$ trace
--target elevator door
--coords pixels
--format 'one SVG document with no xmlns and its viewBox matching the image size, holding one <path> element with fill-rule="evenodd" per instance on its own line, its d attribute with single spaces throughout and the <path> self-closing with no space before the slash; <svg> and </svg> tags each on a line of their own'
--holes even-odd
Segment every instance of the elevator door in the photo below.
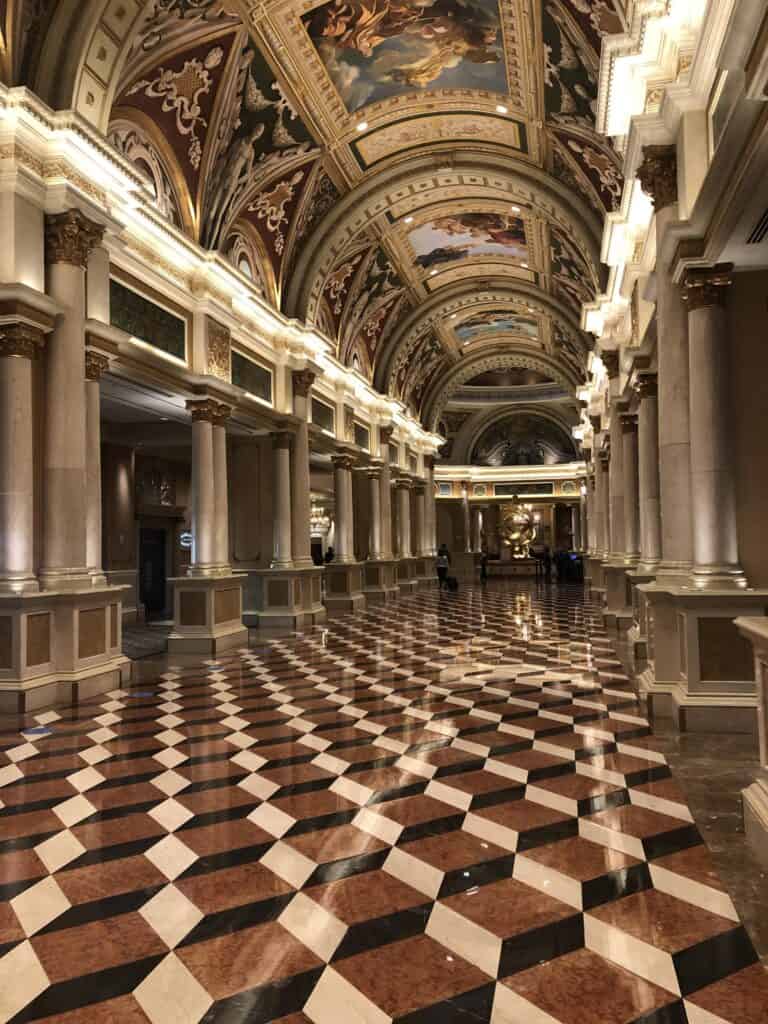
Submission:
<svg viewBox="0 0 768 1024">
<path fill-rule="evenodd" d="M 140 595 L 148 617 L 161 616 L 165 610 L 166 592 L 166 530 L 151 528 L 140 528 Z"/>
</svg>

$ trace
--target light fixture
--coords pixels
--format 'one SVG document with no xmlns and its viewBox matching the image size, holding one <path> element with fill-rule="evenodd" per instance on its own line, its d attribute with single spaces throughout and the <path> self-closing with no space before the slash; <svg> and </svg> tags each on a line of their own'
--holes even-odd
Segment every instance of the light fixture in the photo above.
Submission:
<svg viewBox="0 0 768 1024">
<path fill-rule="evenodd" d="M 437 275 L 438 271 L 433 269 L 434 270 L 430 271 L 430 276 L 433 277 Z"/>
<path fill-rule="evenodd" d="M 414 219 L 412 215 L 409 215 L 404 218 L 404 223 L 408 224 L 412 223 Z"/>
<path fill-rule="evenodd" d="M 519 213 L 521 212 L 521 208 L 517 205 L 513 205 L 512 207 L 511 205 L 511 211 L 514 213 Z"/>
<path fill-rule="evenodd" d="M 529 266 L 527 262 L 523 262 L 522 261 L 521 266 L 524 269 L 528 269 L 528 265 Z"/>
<path fill-rule="evenodd" d="M 497 113 L 502 114 L 508 114 L 508 106 L 501 104 L 497 104 L 496 109 Z"/>
<path fill-rule="evenodd" d="M 359 132 L 365 132 L 368 128 L 368 122 L 366 121 L 357 122 L 356 129 Z"/>
<path fill-rule="evenodd" d="M 458 314 L 454 313 L 453 315 L 452 313 L 450 319 L 453 320 L 457 319 Z"/>
</svg>

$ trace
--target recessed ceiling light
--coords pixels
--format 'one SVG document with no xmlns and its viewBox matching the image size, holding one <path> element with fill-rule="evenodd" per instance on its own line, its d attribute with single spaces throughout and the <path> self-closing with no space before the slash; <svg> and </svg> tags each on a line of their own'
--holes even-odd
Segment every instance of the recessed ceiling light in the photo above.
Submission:
<svg viewBox="0 0 768 1024">
<path fill-rule="evenodd" d="M 501 104 L 496 105 L 496 111 L 500 114 L 508 114 L 508 106 Z"/>
<path fill-rule="evenodd" d="M 511 211 L 514 213 L 520 213 L 520 207 L 516 205 L 512 205 L 514 206 L 511 206 Z"/>
<path fill-rule="evenodd" d="M 457 314 L 455 313 L 451 315 L 450 319 L 453 320 L 457 319 Z"/>
<path fill-rule="evenodd" d="M 412 223 L 414 219 L 413 216 L 409 215 L 404 218 L 404 223 L 408 224 Z"/>
<path fill-rule="evenodd" d="M 368 129 L 368 125 L 367 121 L 360 121 L 356 126 L 356 130 L 359 132 L 363 132 Z"/>
<path fill-rule="evenodd" d="M 523 262 L 522 264 L 521 262 L 521 267 L 525 269 L 528 269 L 528 265 L 529 266 L 527 262 Z"/>
<path fill-rule="evenodd" d="M 433 277 L 437 275 L 438 271 L 437 270 L 433 270 L 431 271 L 430 272 L 430 276 Z"/>
</svg>

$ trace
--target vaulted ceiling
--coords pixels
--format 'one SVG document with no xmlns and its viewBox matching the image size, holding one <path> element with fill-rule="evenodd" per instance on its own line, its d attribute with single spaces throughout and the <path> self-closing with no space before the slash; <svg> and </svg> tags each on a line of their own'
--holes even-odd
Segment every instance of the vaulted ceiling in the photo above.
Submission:
<svg viewBox="0 0 768 1024">
<path fill-rule="evenodd" d="M 174 0 L 123 0 L 121 21 L 114 0 L 91 0 L 76 9 L 60 0 L 0 0 L 3 32 L 17 44 L 5 78 L 31 84 L 50 102 L 63 106 L 62 85 L 47 69 L 61 38 L 76 40 L 85 52 L 71 77 L 72 99 L 152 181 L 158 205 L 191 237 L 226 254 L 284 313 L 315 323 L 336 344 L 339 357 L 437 427 L 457 388 L 484 371 L 523 366 L 559 384 L 571 396 L 582 379 L 591 338 L 579 330 L 579 306 L 600 288 L 599 244 L 603 215 L 617 204 L 622 186 L 617 158 L 594 126 L 601 36 L 622 30 L 613 0 Z"/>
</svg>

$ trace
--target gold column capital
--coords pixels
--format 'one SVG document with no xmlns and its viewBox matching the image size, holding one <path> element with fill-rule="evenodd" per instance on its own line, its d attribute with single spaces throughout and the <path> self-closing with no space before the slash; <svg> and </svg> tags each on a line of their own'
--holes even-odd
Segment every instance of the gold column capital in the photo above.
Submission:
<svg viewBox="0 0 768 1024">
<path fill-rule="evenodd" d="M 294 370 L 292 373 L 293 392 L 295 396 L 307 398 L 317 375 L 311 370 L 306 369 Z"/>
<path fill-rule="evenodd" d="M 652 145 L 643 147 L 642 160 L 636 172 L 643 191 L 652 198 L 656 212 L 676 203 L 678 198 L 677 181 L 677 154 L 675 145 Z"/>
<path fill-rule="evenodd" d="M 727 263 L 708 268 L 693 268 L 686 270 L 682 283 L 682 297 L 690 311 L 711 306 L 725 306 L 728 290 L 733 280 L 733 264 Z"/>
<path fill-rule="evenodd" d="M 201 421 L 210 422 L 214 425 L 223 425 L 232 412 L 230 406 L 210 398 L 190 399 L 185 405 L 190 412 L 193 422 Z"/>
<path fill-rule="evenodd" d="M 109 358 L 101 353 L 91 349 L 86 349 L 85 358 L 85 375 L 87 380 L 92 381 L 98 381 L 101 377 L 109 368 Z"/>
<path fill-rule="evenodd" d="M 636 393 L 641 400 L 645 398 L 655 398 L 658 393 L 658 381 L 656 373 L 646 372 L 638 375 L 635 380 L 633 386 Z"/>
<path fill-rule="evenodd" d="M 30 359 L 35 359 L 44 346 L 45 334 L 39 327 L 31 324 L 19 321 L 19 322 L 0 324 L 0 357 L 16 357 Z"/>
<path fill-rule="evenodd" d="M 77 209 L 71 209 L 61 213 L 46 215 L 45 222 L 45 234 L 46 260 L 49 264 L 66 263 L 85 269 L 90 253 L 101 243 L 104 232 L 104 226 L 92 221 Z"/>
</svg>

